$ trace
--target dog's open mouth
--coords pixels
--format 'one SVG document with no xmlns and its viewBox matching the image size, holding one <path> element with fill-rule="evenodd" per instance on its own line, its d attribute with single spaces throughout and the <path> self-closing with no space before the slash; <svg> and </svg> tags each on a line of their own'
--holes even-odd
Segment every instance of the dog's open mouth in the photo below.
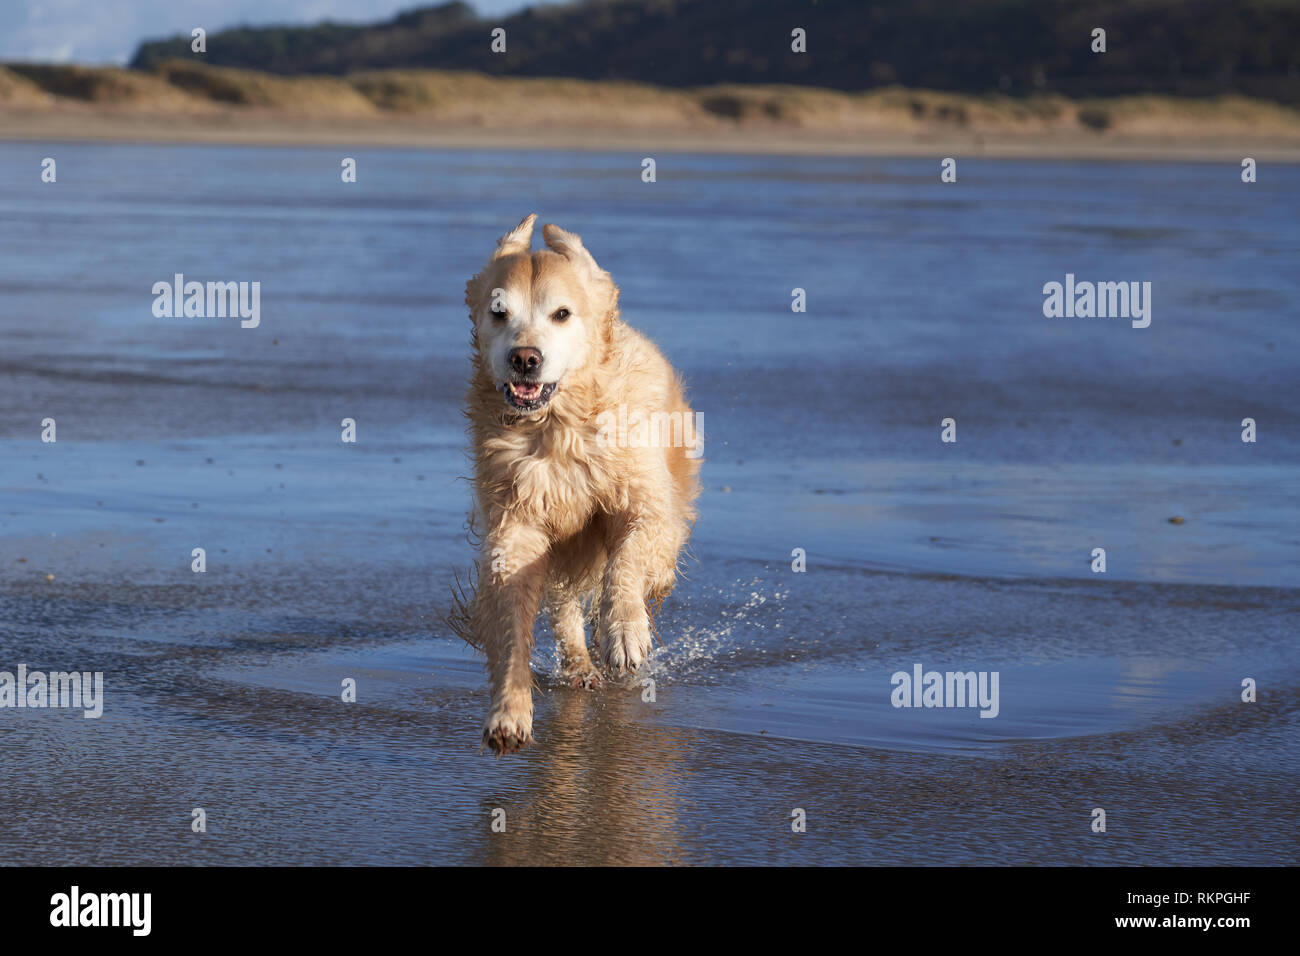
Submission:
<svg viewBox="0 0 1300 956">
<path fill-rule="evenodd" d="M 507 404 L 519 411 L 530 412 L 539 410 L 549 401 L 556 386 L 554 382 L 546 384 L 539 382 L 523 380 L 519 380 L 506 383 L 503 389 Z"/>
</svg>

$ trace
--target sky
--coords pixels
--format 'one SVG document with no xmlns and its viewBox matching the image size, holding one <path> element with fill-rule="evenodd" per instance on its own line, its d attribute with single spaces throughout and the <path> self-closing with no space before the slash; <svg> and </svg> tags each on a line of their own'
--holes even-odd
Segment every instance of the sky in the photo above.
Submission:
<svg viewBox="0 0 1300 956">
<path fill-rule="evenodd" d="M 141 41 L 188 33 L 195 27 L 203 27 L 210 34 L 235 25 L 310 24 L 327 18 L 345 22 L 369 22 L 388 19 L 399 11 L 433 5 L 442 0 L 0 0 L 0 61 L 104 63 L 126 64 Z M 481 15 L 509 13 L 528 5 L 527 0 L 468 0 Z"/>
</svg>

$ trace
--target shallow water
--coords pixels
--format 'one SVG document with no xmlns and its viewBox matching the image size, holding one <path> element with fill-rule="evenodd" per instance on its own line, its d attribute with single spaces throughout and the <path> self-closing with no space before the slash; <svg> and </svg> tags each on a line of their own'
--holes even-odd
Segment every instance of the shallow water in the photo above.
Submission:
<svg viewBox="0 0 1300 956">
<path fill-rule="evenodd" d="M 1297 168 L 1273 167 L 1252 187 L 1215 165 L 961 161 L 959 184 L 939 184 L 934 161 L 660 156 L 658 183 L 640 183 L 640 157 L 615 155 L 0 144 L 0 500 L 0 668 L 103 670 L 105 716 L 1 709 L 0 862 L 324 863 L 729 862 L 790 863 L 1184 863 L 1297 862 L 1300 560 Z M 480 664 L 442 625 L 455 570 L 469 567 L 460 397 L 467 371 L 463 285 L 501 233 L 530 210 L 575 230 L 622 285 L 624 316 L 653 337 L 687 377 L 708 438 L 701 513 L 686 577 L 663 611 L 650 702 L 639 685 L 584 693 L 557 686 L 551 642 L 539 627 L 537 745 L 515 759 L 476 753 L 487 688 Z M 1067 274 L 1153 283 L 1153 324 L 1042 317 L 1042 286 Z M 151 285 L 180 271 L 192 279 L 261 281 L 262 326 L 225 319 L 155 319 Z M 892 707 L 891 674 L 923 670 L 999 672 L 999 710 Z M 52 152 L 59 183 L 18 174 Z M 358 157 L 359 183 L 339 183 L 339 156 Z M 357 419 L 359 443 L 339 442 L 341 418 Z M 343 678 L 358 681 L 358 703 L 338 702 Z M 958 443 L 941 444 L 939 422 L 957 419 Z M 1241 418 L 1258 421 L 1259 442 L 1240 442 Z M 808 313 L 790 312 L 792 288 L 808 290 Z M 208 810 L 208 834 L 188 830 L 196 806 Z M 1108 833 L 1089 832 L 1095 806 L 1107 808 Z M 1240 703 L 1242 679 L 1258 681 L 1259 702 Z M 44 417 L 57 419 L 58 443 L 39 441 Z M 207 573 L 190 572 L 192 548 L 207 549 Z M 790 832 L 792 809 L 808 811 L 808 833 Z M 1089 571 L 1093 548 L 1107 549 L 1106 573 Z M 792 549 L 806 549 L 807 572 L 791 571 Z M 506 834 L 488 827 L 496 807 L 507 812 Z"/>
</svg>

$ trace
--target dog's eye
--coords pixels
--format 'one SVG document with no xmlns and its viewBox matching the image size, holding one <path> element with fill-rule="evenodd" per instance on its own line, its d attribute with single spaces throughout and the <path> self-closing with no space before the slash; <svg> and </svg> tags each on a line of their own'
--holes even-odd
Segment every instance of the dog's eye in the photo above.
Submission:
<svg viewBox="0 0 1300 956">
<path fill-rule="evenodd" d="M 552 314 L 552 319 L 557 322 L 565 322 L 570 316 L 570 311 L 565 308 L 561 308 Z"/>
<path fill-rule="evenodd" d="M 507 319 L 509 314 L 507 310 L 504 307 L 500 308 L 494 307 L 490 310 L 495 320 L 500 321 Z"/>
</svg>

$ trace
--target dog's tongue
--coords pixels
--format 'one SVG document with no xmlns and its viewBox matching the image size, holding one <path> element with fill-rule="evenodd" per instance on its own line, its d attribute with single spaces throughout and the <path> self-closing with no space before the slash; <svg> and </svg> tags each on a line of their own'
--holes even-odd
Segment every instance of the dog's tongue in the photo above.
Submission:
<svg viewBox="0 0 1300 956">
<path fill-rule="evenodd" d="M 539 383 L 514 383 L 512 387 L 516 396 L 522 399 L 530 401 L 539 397 L 543 386 Z"/>
</svg>

